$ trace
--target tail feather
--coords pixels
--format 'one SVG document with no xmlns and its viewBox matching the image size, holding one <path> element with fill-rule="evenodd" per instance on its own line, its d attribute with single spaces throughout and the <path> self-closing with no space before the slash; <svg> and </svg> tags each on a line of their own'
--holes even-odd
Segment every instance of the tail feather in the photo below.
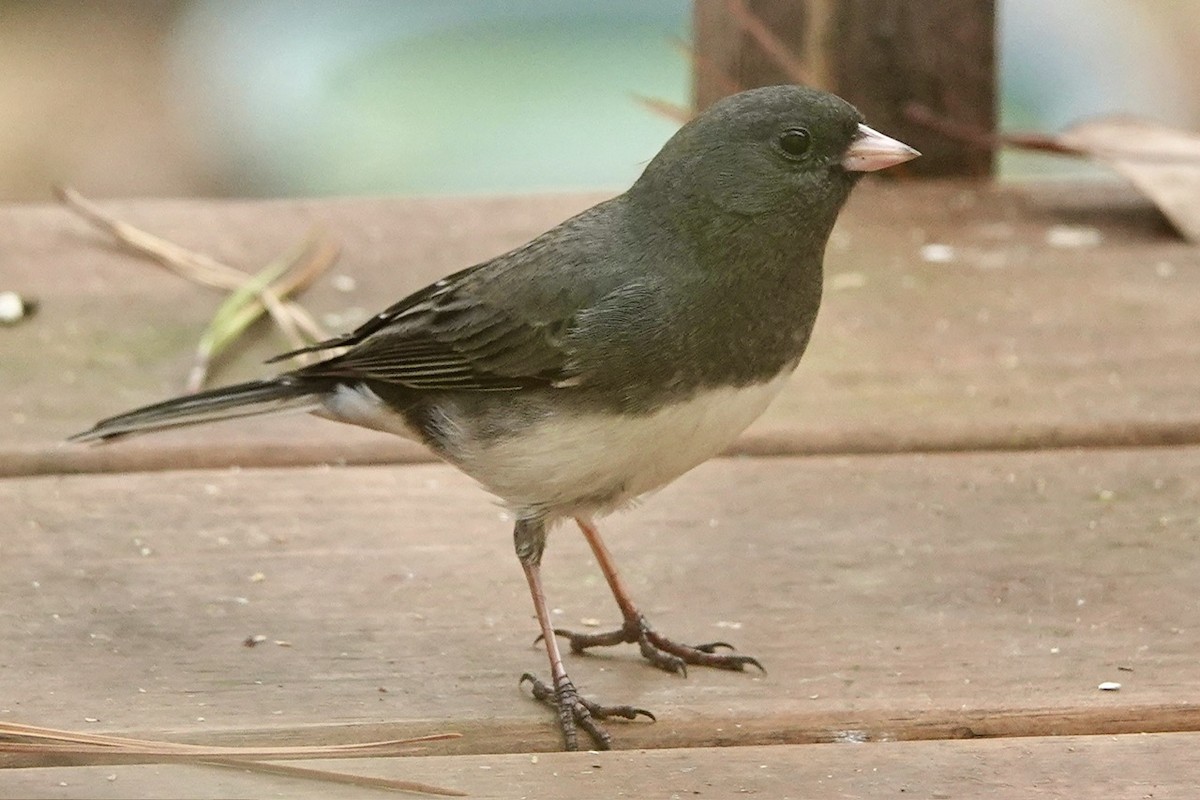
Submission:
<svg viewBox="0 0 1200 800">
<path fill-rule="evenodd" d="M 221 420 L 287 411 L 314 410 L 320 406 L 321 387 L 289 378 L 244 383 L 183 396 L 137 409 L 100 421 L 91 429 L 69 437 L 69 441 L 78 442 L 101 441 L 123 436 Z"/>
</svg>

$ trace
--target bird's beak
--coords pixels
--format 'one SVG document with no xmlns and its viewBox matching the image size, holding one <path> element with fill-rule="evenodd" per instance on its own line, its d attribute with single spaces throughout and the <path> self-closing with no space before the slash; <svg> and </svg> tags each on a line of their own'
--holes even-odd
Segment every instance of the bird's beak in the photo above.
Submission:
<svg viewBox="0 0 1200 800">
<path fill-rule="evenodd" d="M 921 155 L 917 150 L 893 138 L 886 136 L 863 124 L 858 124 L 858 133 L 845 153 L 841 163 L 845 170 L 863 172 L 880 170 L 906 162 Z"/>
</svg>

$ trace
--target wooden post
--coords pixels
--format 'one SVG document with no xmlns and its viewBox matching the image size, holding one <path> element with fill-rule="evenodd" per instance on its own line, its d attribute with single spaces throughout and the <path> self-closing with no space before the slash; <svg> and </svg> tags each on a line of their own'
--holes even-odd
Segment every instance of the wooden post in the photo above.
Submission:
<svg viewBox="0 0 1200 800">
<path fill-rule="evenodd" d="M 918 148 L 924 156 L 911 163 L 910 173 L 928 176 L 989 176 L 992 168 L 992 152 L 950 138 L 912 120 L 905 111 L 911 105 L 923 106 L 936 114 L 988 134 L 995 130 L 996 83 L 994 38 L 995 0 L 694 0 L 695 73 L 694 88 L 696 107 L 702 110 L 735 86 L 742 89 L 795 81 L 796 72 L 804 83 L 837 93 L 859 107 L 871 125 Z M 759 24 L 788 52 L 783 59 L 751 29 Z M 792 58 L 791 69 L 783 61 Z"/>
</svg>

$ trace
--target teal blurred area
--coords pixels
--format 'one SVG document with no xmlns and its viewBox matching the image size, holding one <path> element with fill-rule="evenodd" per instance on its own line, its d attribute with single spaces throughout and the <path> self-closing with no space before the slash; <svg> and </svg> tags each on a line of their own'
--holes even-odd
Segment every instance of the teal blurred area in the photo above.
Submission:
<svg viewBox="0 0 1200 800">
<path fill-rule="evenodd" d="M 240 168 L 232 178 L 235 192 L 296 194 L 494 192 L 624 186 L 676 128 L 671 121 L 648 112 L 632 100 L 634 92 L 686 105 L 690 87 L 689 64 L 669 43 L 688 36 L 689 1 L 609 0 L 603 3 L 520 0 L 301 2 L 294 0 L 203 0 L 186 5 L 172 32 L 171 85 L 187 124 L 204 146 Z"/>
<path fill-rule="evenodd" d="M 691 2 L 684 0 L 239 0 L 94 0 L 86 3 L 0 0 L 0 107 L 7 110 L 0 131 L 0 200 L 46 200 L 53 182 L 69 182 L 96 196 L 282 196 L 362 194 L 456 194 L 621 188 L 629 183 L 675 128 L 675 123 L 637 103 L 635 94 L 687 106 L 692 66 L 673 41 L 690 39 Z M 1111 112 L 1133 113 L 1200 130 L 1200 0 L 997 0 L 1002 124 L 1009 129 L 1055 131 L 1080 118 Z M 1007 176 L 1076 174 L 1080 166 L 1068 160 L 1005 153 L 1000 165 Z"/>
</svg>

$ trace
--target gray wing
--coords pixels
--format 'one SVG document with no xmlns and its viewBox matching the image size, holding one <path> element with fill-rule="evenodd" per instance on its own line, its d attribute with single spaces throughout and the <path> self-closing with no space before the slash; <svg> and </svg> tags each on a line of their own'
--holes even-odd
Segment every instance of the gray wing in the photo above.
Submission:
<svg viewBox="0 0 1200 800">
<path fill-rule="evenodd" d="M 575 335 L 581 318 L 589 318 L 632 285 L 643 285 L 628 278 L 629 271 L 609 262 L 610 237 L 602 235 L 609 219 L 603 203 L 514 251 L 443 279 L 400 301 L 347 336 L 332 339 L 309 350 L 348 348 L 343 354 L 296 371 L 298 375 L 382 381 L 421 390 L 502 391 L 534 387 L 575 386 L 584 381 L 590 368 Z"/>
<path fill-rule="evenodd" d="M 571 325 L 573 313 L 524 319 L 508 308 L 480 297 L 469 275 L 462 280 L 448 283 L 421 297 L 409 298 L 368 323 L 373 329 L 357 331 L 346 339 L 330 341 L 330 347 L 351 347 L 346 353 L 297 371 L 302 375 L 374 380 L 427 390 L 451 389 L 481 391 L 499 391 L 553 384 L 571 377 L 567 370 L 569 355 L 563 343 L 563 334 Z"/>
</svg>

